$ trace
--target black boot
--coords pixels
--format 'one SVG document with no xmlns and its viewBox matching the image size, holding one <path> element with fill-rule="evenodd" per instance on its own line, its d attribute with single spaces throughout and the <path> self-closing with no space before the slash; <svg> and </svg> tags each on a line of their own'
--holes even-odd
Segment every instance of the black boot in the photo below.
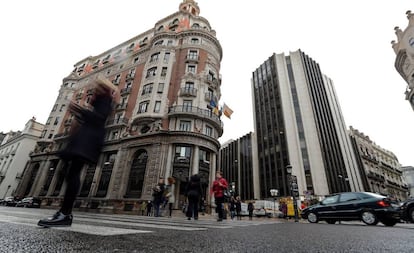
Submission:
<svg viewBox="0 0 414 253">
<path fill-rule="evenodd" d="M 60 212 L 56 212 L 52 217 L 40 220 L 39 219 L 38 226 L 47 227 L 60 227 L 71 226 L 73 218 L 72 214 L 70 214 L 66 215 L 59 211 Z"/>
</svg>

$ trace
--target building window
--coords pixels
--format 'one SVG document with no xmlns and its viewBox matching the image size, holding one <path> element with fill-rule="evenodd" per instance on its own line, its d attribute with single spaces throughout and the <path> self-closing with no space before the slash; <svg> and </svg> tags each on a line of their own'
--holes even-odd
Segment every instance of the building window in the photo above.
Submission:
<svg viewBox="0 0 414 253">
<path fill-rule="evenodd" d="M 135 57 L 133 61 L 134 64 L 138 62 L 139 61 L 139 57 Z"/>
<path fill-rule="evenodd" d="M 154 112 L 160 112 L 161 102 L 162 101 L 156 101 L 155 104 L 154 108 Z"/>
<path fill-rule="evenodd" d="M 195 50 L 190 50 L 187 57 L 189 58 L 187 59 L 197 60 L 198 58 L 198 52 Z"/>
<path fill-rule="evenodd" d="M 139 106 L 138 115 L 139 113 L 143 113 L 147 112 L 148 107 L 149 105 L 149 101 L 145 101 L 139 104 Z"/>
<path fill-rule="evenodd" d="M 179 126 L 179 130 L 182 131 L 191 131 L 191 121 L 189 121 L 181 120 Z"/>
<path fill-rule="evenodd" d="M 167 46 L 172 46 L 173 44 L 173 40 L 168 40 L 167 42 Z"/>
<path fill-rule="evenodd" d="M 183 111 L 191 111 L 192 107 L 192 100 L 184 100 L 183 103 Z"/>
<path fill-rule="evenodd" d="M 190 64 L 192 65 L 187 65 L 187 71 L 188 73 L 192 73 L 195 74 L 196 72 L 196 65 Z"/>
<path fill-rule="evenodd" d="M 167 73 L 167 67 L 164 67 L 162 68 L 161 77 L 165 77 Z"/>
<path fill-rule="evenodd" d="M 163 93 L 164 87 L 164 83 L 159 83 L 158 86 L 157 93 Z"/>
<path fill-rule="evenodd" d="M 161 40 L 157 41 L 154 45 L 155 46 L 159 46 L 163 44 L 163 40 Z"/>
<path fill-rule="evenodd" d="M 170 54 L 171 53 L 165 53 L 163 61 L 165 62 L 163 63 L 168 63 L 169 62 Z"/>
<path fill-rule="evenodd" d="M 144 85 L 142 92 L 142 95 L 148 94 L 152 93 L 153 85 L 153 83 L 148 84 Z"/>
<path fill-rule="evenodd" d="M 153 67 L 153 68 L 148 69 L 146 76 L 146 78 L 152 77 L 156 75 L 157 67 Z"/>
<path fill-rule="evenodd" d="M 46 125 L 50 125 L 52 118 L 53 117 L 49 117 L 46 123 Z"/>
<path fill-rule="evenodd" d="M 153 62 L 156 62 L 158 60 L 160 53 L 158 52 L 159 53 L 155 53 L 151 55 L 150 60 L 151 64 Z"/>
<path fill-rule="evenodd" d="M 128 198 L 131 197 L 137 198 L 141 197 L 143 185 L 144 185 L 146 167 L 147 163 L 148 155 L 146 151 L 144 150 L 139 150 L 134 154 L 134 158 L 131 165 L 127 189 L 125 198 L 126 197 Z"/>
<path fill-rule="evenodd" d="M 175 151 L 175 157 L 180 157 L 189 158 L 187 159 L 191 158 L 191 147 L 181 146 L 176 146 Z"/>
<path fill-rule="evenodd" d="M 210 70 L 207 77 L 208 81 L 213 81 L 215 79 L 214 74 L 214 72 L 213 74 Z"/>
<path fill-rule="evenodd" d="M 205 129 L 205 135 L 212 136 L 213 131 L 212 127 L 208 126 L 206 126 Z"/>
<path fill-rule="evenodd" d="M 52 110 L 52 112 L 56 111 L 56 110 L 58 106 L 58 104 L 55 104 Z"/>
<path fill-rule="evenodd" d="M 54 125 L 57 125 L 59 122 L 59 117 L 56 117 L 54 123 Z"/>
<path fill-rule="evenodd" d="M 199 39 L 197 38 L 192 38 L 191 40 L 191 44 L 199 44 Z"/>
</svg>

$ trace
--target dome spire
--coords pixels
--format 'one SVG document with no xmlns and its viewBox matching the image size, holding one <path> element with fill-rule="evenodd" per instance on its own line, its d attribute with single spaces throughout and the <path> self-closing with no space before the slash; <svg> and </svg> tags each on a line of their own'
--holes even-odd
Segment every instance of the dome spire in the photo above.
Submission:
<svg viewBox="0 0 414 253">
<path fill-rule="evenodd" d="M 197 3 L 193 0 L 182 0 L 184 1 L 180 4 L 179 9 L 181 11 L 189 13 L 193 15 L 198 16 L 200 12 L 200 10 Z"/>
</svg>

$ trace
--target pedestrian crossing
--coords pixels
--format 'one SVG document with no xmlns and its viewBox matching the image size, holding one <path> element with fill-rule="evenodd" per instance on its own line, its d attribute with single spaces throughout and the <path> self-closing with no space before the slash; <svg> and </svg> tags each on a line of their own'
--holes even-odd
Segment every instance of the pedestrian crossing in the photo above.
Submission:
<svg viewBox="0 0 414 253">
<path fill-rule="evenodd" d="M 188 220 L 183 216 L 169 218 L 165 217 L 137 216 L 131 215 L 109 214 L 101 214 L 81 212 L 76 212 L 74 216 L 72 227 L 67 227 L 49 228 L 63 231 L 87 234 L 106 236 L 129 234 L 152 233 L 156 233 L 162 230 L 189 231 L 205 231 L 215 229 L 229 229 L 239 227 L 244 227 L 268 224 L 281 223 L 276 220 L 267 219 L 253 220 L 225 220 L 222 222 L 217 222 L 213 216 L 208 216 L 202 217 L 198 220 Z M 0 208 L 0 223 L 7 223 L 35 227 L 39 229 L 50 229 L 37 226 L 38 219 L 52 215 L 54 211 L 50 210 L 18 208 Z"/>
</svg>

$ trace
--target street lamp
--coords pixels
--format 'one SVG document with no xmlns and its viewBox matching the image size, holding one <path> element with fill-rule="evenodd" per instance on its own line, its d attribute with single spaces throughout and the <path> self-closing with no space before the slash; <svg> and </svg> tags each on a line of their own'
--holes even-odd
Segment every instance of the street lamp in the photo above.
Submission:
<svg viewBox="0 0 414 253">
<path fill-rule="evenodd" d="M 273 197 L 274 203 L 273 213 L 273 217 L 276 217 L 275 212 L 276 209 L 275 206 L 276 197 L 278 196 L 278 190 L 276 189 L 270 189 L 271 196 Z"/>
<path fill-rule="evenodd" d="M 235 196 L 236 184 L 235 182 L 231 182 L 232 196 Z"/>
<path fill-rule="evenodd" d="M 345 179 L 340 173 L 338 176 L 339 179 L 340 177 L 341 181 L 343 180 L 345 191 L 348 191 L 348 189 L 347 185 L 349 181 L 349 178 L 346 177 Z M 341 184 L 342 186 L 342 183 Z"/>
<path fill-rule="evenodd" d="M 11 185 L 9 185 L 8 184 L 7 189 L 3 197 L 4 200 L 8 192 L 11 187 Z"/>
<path fill-rule="evenodd" d="M 292 175 L 292 167 L 291 165 L 287 165 L 286 168 L 287 173 L 289 174 L 288 178 L 289 184 L 290 192 L 292 196 L 293 200 L 294 214 L 295 222 L 298 222 L 298 211 L 296 198 L 298 194 L 298 190 L 297 177 L 294 175 Z"/>
</svg>

